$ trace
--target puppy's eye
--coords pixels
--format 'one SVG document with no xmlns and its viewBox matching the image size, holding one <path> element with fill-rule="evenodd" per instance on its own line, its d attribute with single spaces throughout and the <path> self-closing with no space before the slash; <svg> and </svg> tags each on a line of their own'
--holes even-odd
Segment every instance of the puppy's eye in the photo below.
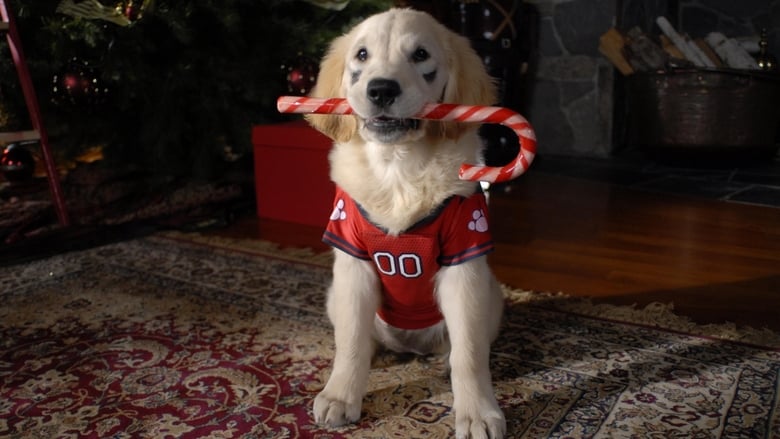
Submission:
<svg viewBox="0 0 780 439">
<path fill-rule="evenodd" d="M 430 55 L 428 51 L 423 48 L 419 47 L 415 51 L 412 55 L 411 60 L 412 58 L 412 61 L 417 63 L 422 62 L 430 58 Z"/>
<path fill-rule="evenodd" d="M 366 49 L 364 48 L 360 48 L 356 54 L 355 57 L 358 61 L 365 62 L 368 58 L 368 53 Z"/>
</svg>

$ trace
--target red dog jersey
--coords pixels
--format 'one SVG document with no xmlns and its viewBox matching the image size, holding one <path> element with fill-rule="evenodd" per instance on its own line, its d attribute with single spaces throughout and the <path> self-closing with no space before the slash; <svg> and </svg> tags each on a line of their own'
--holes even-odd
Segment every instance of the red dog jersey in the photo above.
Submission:
<svg viewBox="0 0 780 439">
<path fill-rule="evenodd" d="M 457 265 L 491 252 L 494 248 L 488 228 L 486 200 L 481 190 L 469 197 L 455 196 L 449 198 L 433 213 L 398 236 L 391 236 L 367 219 L 361 207 L 341 189 L 337 187 L 333 211 L 323 237 L 324 242 L 357 258 L 374 262 L 381 281 L 383 298 L 378 314 L 381 319 L 391 326 L 402 329 L 422 329 L 434 325 L 443 319 L 434 296 L 434 277 L 440 267 Z"/>
</svg>

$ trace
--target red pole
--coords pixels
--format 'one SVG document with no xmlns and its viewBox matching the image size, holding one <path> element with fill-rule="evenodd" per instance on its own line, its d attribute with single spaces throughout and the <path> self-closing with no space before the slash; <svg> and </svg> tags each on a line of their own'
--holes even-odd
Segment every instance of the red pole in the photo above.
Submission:
<svg viewBox="0 0 780 439">
<path fill-rule="evenodd" d="M 29 71 L 22 51 L 21 40 L 12 17 L 8 10 L 4 0 L 0 0 L 0 12 L 3 22 L 8 23 L 7 41 L 14 62 L 25 99 L 32 126 L 38 133 L 45 164 L 49 186 L 53 200 L 56 214 L 59 222 L 63 227 L 68 226 L 70 222 L 53 156 L 50 148 L 48 136 L 42 122 L 40 109 Z"/>
</svg>

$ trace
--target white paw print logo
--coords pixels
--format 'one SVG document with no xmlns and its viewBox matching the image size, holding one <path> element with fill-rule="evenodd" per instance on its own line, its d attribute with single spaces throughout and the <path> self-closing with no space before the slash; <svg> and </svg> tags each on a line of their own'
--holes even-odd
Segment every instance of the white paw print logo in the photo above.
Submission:
<svg viewBox="0 0 780 439">
<path fill-rule="evenodd" d="M 481 209 L 475 209 L 472 214 L 473 220 L 469 222 L 468 227 L 470 231 L 484 232 L 488 232 L 488 222 L 486 217 Z"/>
<path fill-rule="evenodd" d="M 347 216 L 346 212 L 344 210 L 345 204 L 343 199 L 339 199 L 336 204 L 330 216 L 330 220 L 345 220 Z"/>
</svg>

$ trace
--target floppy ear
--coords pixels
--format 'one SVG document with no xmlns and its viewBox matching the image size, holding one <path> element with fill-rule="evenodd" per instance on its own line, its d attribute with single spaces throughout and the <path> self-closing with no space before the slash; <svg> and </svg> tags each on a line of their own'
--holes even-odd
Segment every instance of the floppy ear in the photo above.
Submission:
<svg viewBox="0 0 780 439">
<path fill-rule="evenodd" d="M 346 55 L 350 42 L 350 35 L 348 34 L 334 40 L 321 63 L 316 83 L 309 96 L 323 98 L 343 97 L 342 79 L 344 74 Z M 305 116 L 306 120 L 315 128 L 336 141 L 345 142 L 352 138 L 357 132 L 357 119 L 353 116 L 318 114 L 310 114 Z"/>
<path fill-rule="evenodd" d="M 445 102 L 469 105 L 494 105 L 497 101 L 496 91 L 493 78 L 487 72 L 481 59 L 466 38 L 450 32 L 448 36 L 450 49 L 448 53 L 450 73 L 445 91 Z"/>
<path fill-rule="evenodd" d="M 467 105 L 494 105 L 497 101 L 496 87 L 494 80 L 486 71 L 483 62 L 472 47 L 468 39 L 445 28 L 445 40 L 447 44 L 447 57 L 449 65 L 449 75 L 444 94 L 443 102 Z M 463 132 L 474 128 L 465 124 L 450 122 L 441 122 L 431 127 L 446 138 L 457 139 Z"/>
</svg>

